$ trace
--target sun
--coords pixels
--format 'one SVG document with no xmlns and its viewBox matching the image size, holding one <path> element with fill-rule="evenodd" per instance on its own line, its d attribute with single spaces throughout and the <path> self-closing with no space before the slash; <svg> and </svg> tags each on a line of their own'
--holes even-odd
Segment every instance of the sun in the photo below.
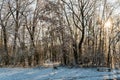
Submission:
<svg viewBox="0 0 120 80">
<path fill-rule="evenodd" d="M 111 28 L 112 24 L 112 21 L 110 19 L 105 22 L 105 26 L 103 27 L 107 28 Z"/>
</svg>

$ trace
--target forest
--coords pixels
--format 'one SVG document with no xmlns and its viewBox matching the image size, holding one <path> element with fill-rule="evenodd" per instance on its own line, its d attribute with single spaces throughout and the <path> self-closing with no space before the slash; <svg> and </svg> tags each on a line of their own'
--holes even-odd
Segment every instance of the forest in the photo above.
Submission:
<svg viewBox="0 0 120 80">
<path fill-rule="evenodd" d="M 67 66 L 90 67 L 99 67 L 104 66 L 102 67 L 119 68 L 120 66 L 120 0 L 0 0 L 0 67 L 9 66 L 18 67 L 16 66 L 25 67 L 30 67 L 41 66 L 45 63 L 49 61 L 55 63 L 59 63 L 60 65 Z"/>
</svg>

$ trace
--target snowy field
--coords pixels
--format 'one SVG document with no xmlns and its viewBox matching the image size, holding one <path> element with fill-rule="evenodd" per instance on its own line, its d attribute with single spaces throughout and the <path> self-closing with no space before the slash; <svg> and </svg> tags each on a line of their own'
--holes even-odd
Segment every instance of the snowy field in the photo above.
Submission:
<svg viewBox="0 0 120 80">
<path fill-rule="evenodd" d="M 120 75 L 120 71 L 118 70 L 114 70 L 111 72 L 99 72 L 95 69 L 97 68 L 73 68 L 71 69 L 67 68 L 59 67 L 57 68 L 59 69 L 55 70 L 51 68 L 38 68 L 40 69 L 36 68 L 0 68 L 0 80 L 110 80 L 108 79 L 120 80 Z M 115 78 L 119 78 L 119 79 L 113 79 Z"/>
</svg>

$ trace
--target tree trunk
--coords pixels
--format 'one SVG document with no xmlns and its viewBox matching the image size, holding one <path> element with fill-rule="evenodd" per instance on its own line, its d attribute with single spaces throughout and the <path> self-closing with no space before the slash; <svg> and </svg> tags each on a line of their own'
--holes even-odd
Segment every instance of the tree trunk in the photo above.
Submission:
<svg viewBox="0 0 120 80">
<path fill-rule="evenodd" d="M 6 30 L 4 25 L 3 29 L 3 33 L 4 37 L 3 35 L 4 39 L 4 48 L 5 54 L 4 58 L 5 62 L 5 65 L 8 65 L 9 63 L 9 57 L 7 45 L 7 35 Z"/>
<path fill-rule="evenodd" d="M 110 45 L 109 43 L 108 52 L 107 61 L 107 65 L 110 69 L 111 65 L 109 64 L 111 64 L 111 60 L 110 49 Z"/>
<path fill-rule="evenodd" d="M 15 28 L 14 32 L 15 30 L 14 36 L 14 40 L 13 49 L 14 61 L 14 66 L 16 63 L 16 59 L 15 59 L 17 54 L 16 53 L 17 51 L 16 50 L 17 42 L 16 42 L 18 34 L 19 24 L 19 2 L 20 1 L 16 0 L 16 13 L 15 24 Z M 12 13 L 13 13 L 13 12 L 12 11 Z M 13 14 L 13 16 L 14 16 L 14 15 Z"/>
<path fill-rule="evenodd" d="M 75 65 L 79 64 L 78 63 L 78 57 L 77 48 L 77 44 L 75 43 L 73 43 L 73 47 L 74 55 Z"/>
<path fill-rule="evenodd" d="M 82 61 L 82 59 L 81 55 L 82 57 L 82 46 L 84 39 L 84 32 L 85 34 L 84 29 L 83 27 L 82 34 L 79 44 L 79 59 L 81 62 L 82 63 L 81 59 Z"/>
</svg>

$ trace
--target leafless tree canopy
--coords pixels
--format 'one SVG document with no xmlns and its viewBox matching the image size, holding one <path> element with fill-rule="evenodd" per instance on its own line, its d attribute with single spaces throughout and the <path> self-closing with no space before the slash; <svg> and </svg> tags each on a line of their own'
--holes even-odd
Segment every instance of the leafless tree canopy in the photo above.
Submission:
<svg viewBox="0 0 120 80">
<path fill-rule="evenodd" d="M 49 60 L 50 62 L 57 63 L 55 62 L 62 64 L 60 65 L 75 66 L 85 67 L 94 66 L 105 66 L 113 68 L 120 65 L 120 30 L 120 11 L 118 11 L 120 8 L 120 4 L 119 0 L 112 1 L 110 0 L 1 0 L 0 3 L 0 65 L 5 66 L 19 66 L 23 67 L 44 65 L 45 62 Z"/>
</svg>

